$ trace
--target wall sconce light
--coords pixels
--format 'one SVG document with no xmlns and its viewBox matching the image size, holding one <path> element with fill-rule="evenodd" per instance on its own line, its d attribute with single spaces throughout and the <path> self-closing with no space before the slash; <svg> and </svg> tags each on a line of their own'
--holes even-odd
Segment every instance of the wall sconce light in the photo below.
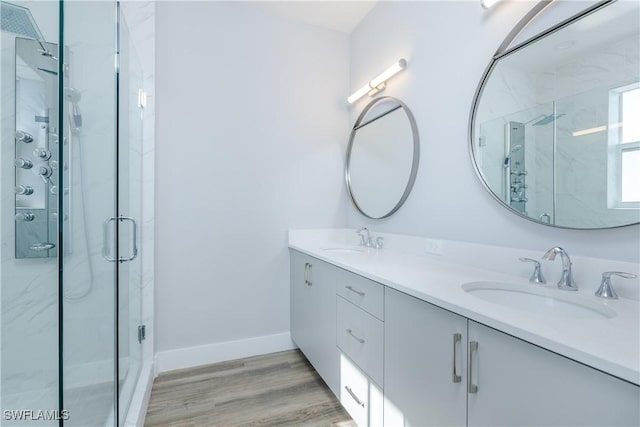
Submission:
<svg viewBox="0 0 640 427">
<path fill-rule="evenodd" d="M 386 81 L 407 67 L 407 59 L 401 58 L 386 70 L 371 80 L 364 86 L 347 98 L 349 104 L 353 103 L 367 94 L 371 96 L 375 95 L 386 87 Z"/>
<path fill-rule="evenodd" d="M 480 0 L 480 3 L 483 9 L 489 9 L 501 0 Z"/>
</svg>

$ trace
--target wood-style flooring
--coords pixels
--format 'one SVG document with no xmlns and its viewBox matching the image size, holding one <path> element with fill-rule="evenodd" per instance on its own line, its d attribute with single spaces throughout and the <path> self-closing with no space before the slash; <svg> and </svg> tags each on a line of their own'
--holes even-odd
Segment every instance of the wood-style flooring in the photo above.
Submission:
<svg viewBox="0 0 640 427">
<path fill-rule="evenodd" d="M 164 373 L 160 375 L 154 382 L 145 424 L 146 427 L 271 426 L 317 426 L 356 427 L 354 422 L 299 350 L 293 350 Z"/>
</svg>

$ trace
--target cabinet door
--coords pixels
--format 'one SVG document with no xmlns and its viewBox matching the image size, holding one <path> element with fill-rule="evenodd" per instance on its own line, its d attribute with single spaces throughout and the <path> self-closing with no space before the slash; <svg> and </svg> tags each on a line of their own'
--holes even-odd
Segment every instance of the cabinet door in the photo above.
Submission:
<svg viewBox="0 0 640 427">
<path fill-rule="evenodd" d="M 467 393 L 465 372 L 467 319 L 394 290 L 385 288 L 384 390 L 385 397 L 384 408 L 384 426 L 466 426 L 466 399 Z M 454 365 L 456 375 L 460 377 L 454 379 Z"/>
<path fill-rule="evenodd" d="M 638 426 L 640 422 L 640 388 L 631 384 L 516 338 L 469 320 L 469 343 L 477 343 L 477 349 L 471 356 L 471 383 L 477 386 L 477 391 L 468 395 L 468 426 Z"/>
<path fill-rule="evenodd" d="M 290 264 L 291 280 L 290 284 L 291 300 L 291 334 L 294 341 L 330 388 L 336 393 L 338 389 L 339 353 L 336 347 L 336 316 L 335 287 L 332 277 L 336 268 L 322 261 L 295 251 L 290 251 Z"/>
<path fill-rule="evenodd" d="M 308 346 L 311 338 L 310 330 L 312 314 L 308 310 L 313 310 L 314 306 L 309 306 L 312 299 L 312 288 L 306 284 L 306 264 L 309 258 L 298 252 L 294 251 L 290 251 L 290 323 L 291 335 L 293 340 L 304 353 Z"/>
</svg>

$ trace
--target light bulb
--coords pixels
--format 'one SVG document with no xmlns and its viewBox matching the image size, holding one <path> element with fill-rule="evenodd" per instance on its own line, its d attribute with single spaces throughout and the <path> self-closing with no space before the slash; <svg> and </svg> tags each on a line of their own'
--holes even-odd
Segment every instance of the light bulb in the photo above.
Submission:
<svg viewBox="0 0 640 427">
<path fill-rule="evenodd" d="M 405 59 L 401 59 L 398 61 L 382 73 L 371 80 L 370 85 L 373 89 L 374 88 L 385 82 L 396 74 L 403 70 L 407 68 L 407 62 Z"/>
<path fill-rule="evenodd" d="M 501 0 L 481 0 L 480 2 L 482 7 L 485 9 L 489 9 Z"/>
<path fill-rule="evenodd" d="M 357 91 L 347 98 L 347 100 L 350 104 L 354 102 L 372 91 L 375 93 L 385 88 L 381 87 L 386 81 L 402 70 L 406 69 L 407 65 L 407 59 L 401 58 L 390 67 L 374 78 L 366 85 L 357 90 Z M 379 89 L 374 92 L 377 87 Z"/>
</svg>

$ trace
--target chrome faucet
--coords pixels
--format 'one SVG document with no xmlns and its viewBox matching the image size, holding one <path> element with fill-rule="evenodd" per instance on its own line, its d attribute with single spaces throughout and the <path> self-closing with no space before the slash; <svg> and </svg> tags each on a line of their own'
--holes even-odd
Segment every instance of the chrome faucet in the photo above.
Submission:
<svg viewBox="0 0 640 427">
<path fill-rule="evenodd" d="M 553 247 L 544 254 L 543 259 L 547 259 L 551 261 L 555 259 L 556 255 L 560 254 L 563 263 L 562 268 L 563 268 L 562 272 L 561 277 L 557 284 L 557 287 L 562 290 L 577 291 L 578 287 L 573 278 L 572 271 L 572 263 L 570 258 L 568 254 L 565 250 L 560 247 Z"/>
<path fill-rule="evenodd" d="M 598 297 L 608 299 L 618 299 L 618 296 L 614 290 L 611 281 L 611 276 L 615 275 L 623 278 L 630 279 L 639 277 L 635 274 L 615 271 L 610 271 L 602 273 L 602 279 L 601 284 L 599 288 L 594 294 Z"/>
<path fill-rule="evenodd" d="M 361 237 L 360 246 L 368 247 L 371 247 L 372 245 L 370 232 L 369 232 L 368 228 L 364 227 L 360 227 L 357 231 L 357 234 Z M 366 234 L 366 239 L 365 236 L 365 232 Z"/>
</svg>

